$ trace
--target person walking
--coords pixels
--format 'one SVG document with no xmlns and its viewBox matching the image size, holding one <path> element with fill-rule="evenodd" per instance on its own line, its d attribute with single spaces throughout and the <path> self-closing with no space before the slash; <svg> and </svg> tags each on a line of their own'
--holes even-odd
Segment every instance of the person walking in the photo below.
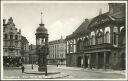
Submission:
<svg viewBox="0 0 128 81">
<path fill-rule="evenodd" d="M 22 69 L 22 73 L 24 73 L 25 68 L 22 64 L 21 69 Z"/>
<path fill-rule="evenodd" d="M 33 63 L 32 65 L 32 71 L 33 69 Z"/>
</svg>

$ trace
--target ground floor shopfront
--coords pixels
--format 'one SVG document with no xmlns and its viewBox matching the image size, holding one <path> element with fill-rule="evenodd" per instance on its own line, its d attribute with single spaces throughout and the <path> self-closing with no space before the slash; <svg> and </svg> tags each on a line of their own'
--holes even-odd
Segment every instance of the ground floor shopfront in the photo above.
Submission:
<svg viewBox="0 0 128 81">
<path fill-rule="evenodd" d="M 119 69 L 124 70 L 125 68 L 125 64 L 126 66 L 125 61 L 125 50 L 120 48 L 121 49 L 98 49 L 86 51 L 81 52 L 77 53 L 73 53 L 69 54 L 66 55 L 67 58 L 66 63 L 67 66 L 70 66 L 73 67 L 71 66 L 75 67 L 73 66 L 77 67 L 90 68 L 94 68 L 101 69 L 99 68 L 106 69 Z"/>
</svg>

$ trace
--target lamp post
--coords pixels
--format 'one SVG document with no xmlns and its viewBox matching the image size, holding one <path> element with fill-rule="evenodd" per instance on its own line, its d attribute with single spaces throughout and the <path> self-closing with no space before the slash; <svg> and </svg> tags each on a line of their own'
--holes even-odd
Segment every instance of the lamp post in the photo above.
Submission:
<svg viewBox="0 0 128 81">
<path fill-rule="evenodd" d="M 45 75 L 47 75 L 47 62 L 48 48 L 48 34 L 47 30 L 44 26 L 43 22 L 42 21 L 42 12 L 41 14 L 41 24 L 39 24 L 39 26 L 36 30 L 36 35 L 35 33 L 36 37 L 36 52 L 38 56 L 38 64 L 39 68 L 38 66 L 38 71 L 43 72 L 45 71 Z"/>
</svg>

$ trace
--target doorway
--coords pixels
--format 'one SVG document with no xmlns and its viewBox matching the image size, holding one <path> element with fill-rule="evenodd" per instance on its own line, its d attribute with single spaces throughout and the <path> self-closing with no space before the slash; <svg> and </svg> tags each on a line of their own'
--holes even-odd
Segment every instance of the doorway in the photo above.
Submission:
<svg viewBox="0 0 128 81">
<path fill-rule="evenodd" d="M 81 67 L 81 59 L 82 59 L 80 55 L 77 60 L 77 66 L 80 67 Z"/>
</svg>

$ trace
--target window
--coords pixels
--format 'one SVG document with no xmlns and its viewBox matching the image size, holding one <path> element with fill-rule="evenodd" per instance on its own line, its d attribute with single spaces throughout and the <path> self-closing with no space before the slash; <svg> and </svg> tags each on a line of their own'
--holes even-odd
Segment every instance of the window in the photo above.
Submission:
<svg viewBox="0 0 128 81">
<path fill-rule="evenodd" d="M 13 35 L 10 35 L 10 39 L 13 39 Z"/>
<path fill-rule="evenodd" d="M 10 46 L 13 46 L 13 41 L 10 41 Z"/>
<path fill-rule="evenodd" d="M 18 36 L 16 34 L 15 37 L 16 41 L 18 38 Z"/>
<path fill-rule="evenodd" d="M 117 40 L 116 33 L 115 31 L 113 34 L 113 42 L 115 46 L 117 43 L 117 42 L 116 38 Z"/>
<path fill-rule="evenodd" d="M 83 44 L 81 40 L 80 39 L 77 43 L 77 51 L 81 51 L 79 50 L 83 49 Z"/>
<path fill-rule="evenodd" d="M 105 35 L 105 43 L 110 43 L 110 33 L 107 31 Z"/>
<path fill-rule="evenodd" d="M 71 43 L 69 43 L 69 51 L 72 52 L 73 52 L 73 44 Z"/>
<path fill-rule="evenodd" d="M 15 46 L 17 47 L 18 46 L 18 42 L 15 42 Z"/>
<path fill-rule="evenodd" d="M 92 45 L 95 45 L 95 37 L 96 36 L 92 35 Z"/>
<path fill-rule="evenodd" d="M 102 43 L 102 32 L 100 30 L 97 35 L 97 43 L 100 44 Z"/>
<path fill-rule="evenodd" d="M 6 34 L 4 34 L 4 39 L 7 39 L 8 37 L 8 35 Z"/>
<path fill-rule="evenodd" d="M 89 45 L 89 41 L 88 38 L 85 38 L 83 44 L 85 48 Z"/>
</svg>

